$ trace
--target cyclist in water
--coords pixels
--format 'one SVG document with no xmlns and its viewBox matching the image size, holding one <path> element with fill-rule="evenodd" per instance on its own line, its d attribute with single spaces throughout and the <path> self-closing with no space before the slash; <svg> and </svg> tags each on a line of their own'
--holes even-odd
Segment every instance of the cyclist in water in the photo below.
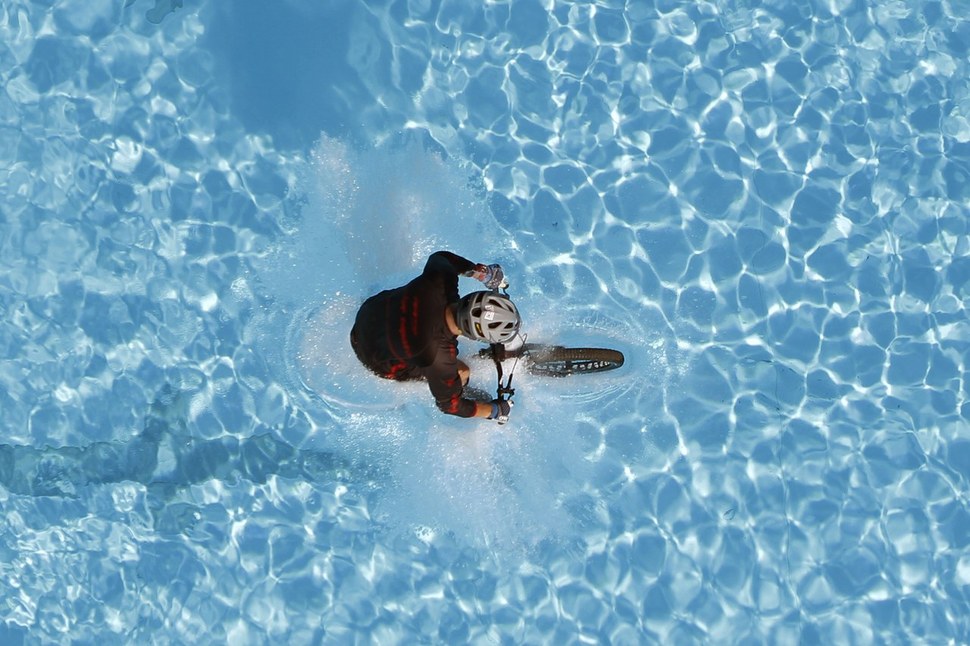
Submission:
<svg viewBox="0 0 970 646">
<path fill-rule="evenodd" d="M 438 251 L 430 256 L 421 275 L 402 287 L 381 292 L 365 301 L 358 312 L 350 337 L 352 347 L 361 362 L 380 377 L 398 381 L 426 379 L 439 410 L 451 415 L 494 419 L 507 418 L 511 404 L 503 399 L 476 401 L 464 396 L 470 373 L 469 367 L 457 357 L 457 339 L 459 335 L 489 344 L 505 344 L 516 336 L 520 323 L 519 312 L 510 299 L 497 291 L 504 284 L 504 272 L 498 264 L 476 264 L 449 251 Z M 459 299 L 458 276 L 476 278 L 492 291 L 477 291 Z"/>
</svg>

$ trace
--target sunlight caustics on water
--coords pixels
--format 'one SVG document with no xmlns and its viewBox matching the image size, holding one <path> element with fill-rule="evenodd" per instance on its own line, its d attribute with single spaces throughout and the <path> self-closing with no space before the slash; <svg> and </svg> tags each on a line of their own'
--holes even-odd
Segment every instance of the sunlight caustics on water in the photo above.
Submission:
<svg viewBox="0 0 970 646">
<path fill-rule="evenodd" d="M 677 2 L 348 2 L 11 0 L 0 5 L 0 549 L 0 643 L 212 643 L 962 643 L 970 639 L 970 389 L 968 385 L 970 270 L 970 27 L 964 2 Z M 442 248 L 505 267 L 530 340 L 619 348 L 628 360 L 617 373 L 556 381 L 517 371 L 517 403 L 508 426 L 452 419 L 438 413 L 421 383 L 389 386 L 359 367 L 346 340 L 356 308 L 368 295 L 412 279 L 431 252 Z M 463 340 L 475 388 L 492 390 L 495 371 Z"/>
</svg>

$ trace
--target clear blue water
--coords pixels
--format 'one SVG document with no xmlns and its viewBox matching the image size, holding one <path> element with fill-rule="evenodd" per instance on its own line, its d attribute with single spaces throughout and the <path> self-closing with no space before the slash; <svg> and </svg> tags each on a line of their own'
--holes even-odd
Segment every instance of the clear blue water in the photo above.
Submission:
<svg viewBox="0 0 970 646">
<path fill-rule="evenodd" d="M 970 259 L 970 8 L 964 0 L 933 2 L 550 2 L 159 0 L 5 0 L 0 6 L 0 359 L 0 643 L 746 643 L 965 643 L 970 640 Z M 531 339 L 620 347 L 628 362 L 618 373 L 556 382 L 517 373 L 517 405 L 506 427 L 438 415 L 421 385 L 390 388 L 358 367 L 345 341 L 351 317 L 366 294 L 407 281 L 439 247 L 506 266 Z M 492 388 L 490 366 L 472 360 L 474 385 Z"/>
</svg>

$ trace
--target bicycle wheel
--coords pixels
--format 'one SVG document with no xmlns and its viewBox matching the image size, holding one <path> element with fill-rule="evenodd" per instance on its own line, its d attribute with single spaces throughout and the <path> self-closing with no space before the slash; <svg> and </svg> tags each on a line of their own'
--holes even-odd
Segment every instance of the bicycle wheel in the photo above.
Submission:
<svg viewBox="0 0 970 646">
<path fill-rule="evenodd" d="M 599 348 L 570 348 L 559 346 L 546 346 L 530 349 L 529 353 L 530 361 L 528 368 L 533 374 L 561 377 L 579 373 L 592 373 L 608 371 L 621 367 L 625 361 L 622 353 L 616 350 Z"/>
</svg>

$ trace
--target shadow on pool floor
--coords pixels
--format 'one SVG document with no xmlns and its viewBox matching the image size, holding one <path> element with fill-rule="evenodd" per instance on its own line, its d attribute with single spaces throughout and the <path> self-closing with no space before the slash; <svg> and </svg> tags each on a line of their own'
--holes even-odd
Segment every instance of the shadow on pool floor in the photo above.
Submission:
<svg viewBox="0 0 970 646">
<path fill-rule="evenodd" d="M 317 482 L 348 479 L 351 465 L 331 452 L 297 449 L 267 432 L 242 439 L 230 436 L 207 440 L 190 437 L 186 431 L 182 401 L 185 395 L 166 385 L 152 404 L 141 434 L 128 441 L 97 442 L 84 447 L 40 447 L 0 444 L 0 484 L 12 493 L 21 495 L 76 498 L 83 487 L 120 482 L 136 482 L 148 486 L 150 504 L 157 526 L 167 503 L 181 489 L 210 480 L 244 480 L 258 484 L 264 483 L 272 476 Z"/>
</svg>

